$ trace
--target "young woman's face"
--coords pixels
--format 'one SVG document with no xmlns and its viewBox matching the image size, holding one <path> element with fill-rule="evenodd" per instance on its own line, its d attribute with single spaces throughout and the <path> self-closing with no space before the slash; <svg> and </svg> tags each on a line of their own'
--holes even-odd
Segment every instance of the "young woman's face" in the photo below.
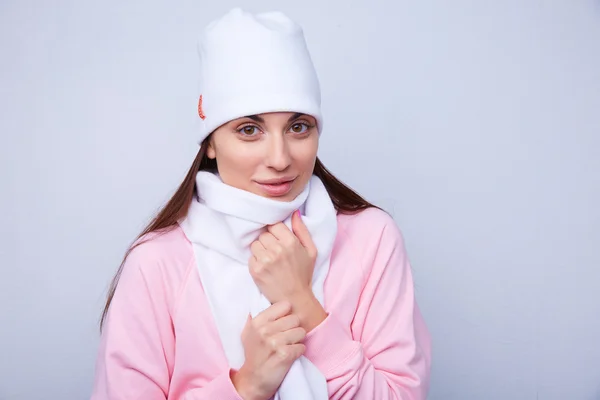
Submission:
<svg viewBox="0 0 600 400">
<path fill-rule="evenodd" d="M 315 118 L 307 115 L 285 112 L 263 114 L 236 119 L 218 128 L 212 135 L 207 152 L 208 157 L 216 160 L 221 179 L 228 185 L 254 193 L 261 196 L 282 201 L 291 201 L 300 194 L 312 175 L 317 155 L 319 136 Z"/>
</svg>

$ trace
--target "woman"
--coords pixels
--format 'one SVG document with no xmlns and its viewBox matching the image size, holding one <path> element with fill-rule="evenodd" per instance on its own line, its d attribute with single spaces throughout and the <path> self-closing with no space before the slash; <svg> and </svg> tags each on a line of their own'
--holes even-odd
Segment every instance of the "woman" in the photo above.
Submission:
<svg viewBox="0 0 600 400">
<path fill-rule="evenodd" d="M 300 28 L 280 12 L 253 15 L 236 8 L 208 26 L 199 45 L 201 92 L 198 109 L 202 125 L 200 150 L 182 185 L 129 251 L 112 284 L 104 314 L 92 399 L 197 400 L 220 399 L 425 399 L 428 387 L 430 366 L 430 338 L 414 298 L 412 277 L 401 234 L 391 217 L 359 196 L 329 173 L 317 158 L 318 142 L 323 127 L 318 80 Z"/>
</svg>

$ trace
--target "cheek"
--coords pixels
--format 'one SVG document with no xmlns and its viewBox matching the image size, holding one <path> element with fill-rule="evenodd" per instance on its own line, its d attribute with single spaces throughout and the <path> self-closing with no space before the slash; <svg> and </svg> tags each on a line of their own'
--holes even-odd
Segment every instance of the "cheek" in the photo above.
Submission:
<svg viewBox="0 0 600 400">
<path fill-rule="evenodd" d="M 316 136 L 312 137 L 304 141 L 300 141 L 295 148 L 295 154 L 294 159 L 296 160 L 298 168 L 304 170 L 311 170 L 314 165 L 315 160 L 317 156 L 318 145 L 318 141 Z"/>
<path fill-rule="evenodd" d="M 245 188 L 248 177 L 252 175 L 260 161 L 257 156 L 242 146 L 231 145 L 226 147 L 227 151 L 217 153 L 217 162 L 219 173 L 226 184 L 240 188 Z"/>
</svg>

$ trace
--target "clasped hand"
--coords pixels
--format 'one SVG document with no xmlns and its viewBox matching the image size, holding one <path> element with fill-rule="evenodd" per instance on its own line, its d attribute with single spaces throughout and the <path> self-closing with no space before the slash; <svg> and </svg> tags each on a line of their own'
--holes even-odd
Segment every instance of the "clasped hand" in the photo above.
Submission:
<svg viewBox="0 0 600 400">
<path fill-rule="evenodd" d="M 250 274 L 265 297 L 273 304 L 283 300 L 294 302 L 304 297 L 312 295 L 312 280 L 317 253 L 316 247 L 306 226 L 303 222 L 297 210 L 292 217 L 292 231 L 283 222 L 269 226 L 251 246 L 252 256 L 249 261 Z"/>
<path fill-rule="evenodd" d="M 312 280 L 317 254 L 317 250 L 308 230 L 297 211 L 292 217 L 292 231 L 283 222 L 270 226 L 251 246 L 252 255 L 249 261 L 249 270 L 257 286 L 272 305 L 253 318 L 249 316 L 242 333 L 242 342 L 245 354 L 245 362 L 238 371 L 233 371 L 231 378 L 235 388 L 244 400 L 264 400 L 272 397 L 287 373 L 293 362 L 303 354 L 305 349 L 303 341 L 307 333 L 317 326 L 327 317 L 327 313 L 312 292 Z"/>
</svg>

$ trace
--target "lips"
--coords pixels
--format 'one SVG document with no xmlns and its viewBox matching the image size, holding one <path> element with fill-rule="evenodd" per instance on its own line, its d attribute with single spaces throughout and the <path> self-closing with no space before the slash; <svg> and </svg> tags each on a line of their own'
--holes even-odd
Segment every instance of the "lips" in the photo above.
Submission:
<svg viewBox="0 0 600 400">
<path fill-rule="evenodd" d="M 296 178 L 281 178 L 279 179 L 268 180 L 262 181 L 256 181 L 257 185 L 268 195 L 274 197 L 282 196 L 288 193 L 291 189 Z"/>
</svg>

